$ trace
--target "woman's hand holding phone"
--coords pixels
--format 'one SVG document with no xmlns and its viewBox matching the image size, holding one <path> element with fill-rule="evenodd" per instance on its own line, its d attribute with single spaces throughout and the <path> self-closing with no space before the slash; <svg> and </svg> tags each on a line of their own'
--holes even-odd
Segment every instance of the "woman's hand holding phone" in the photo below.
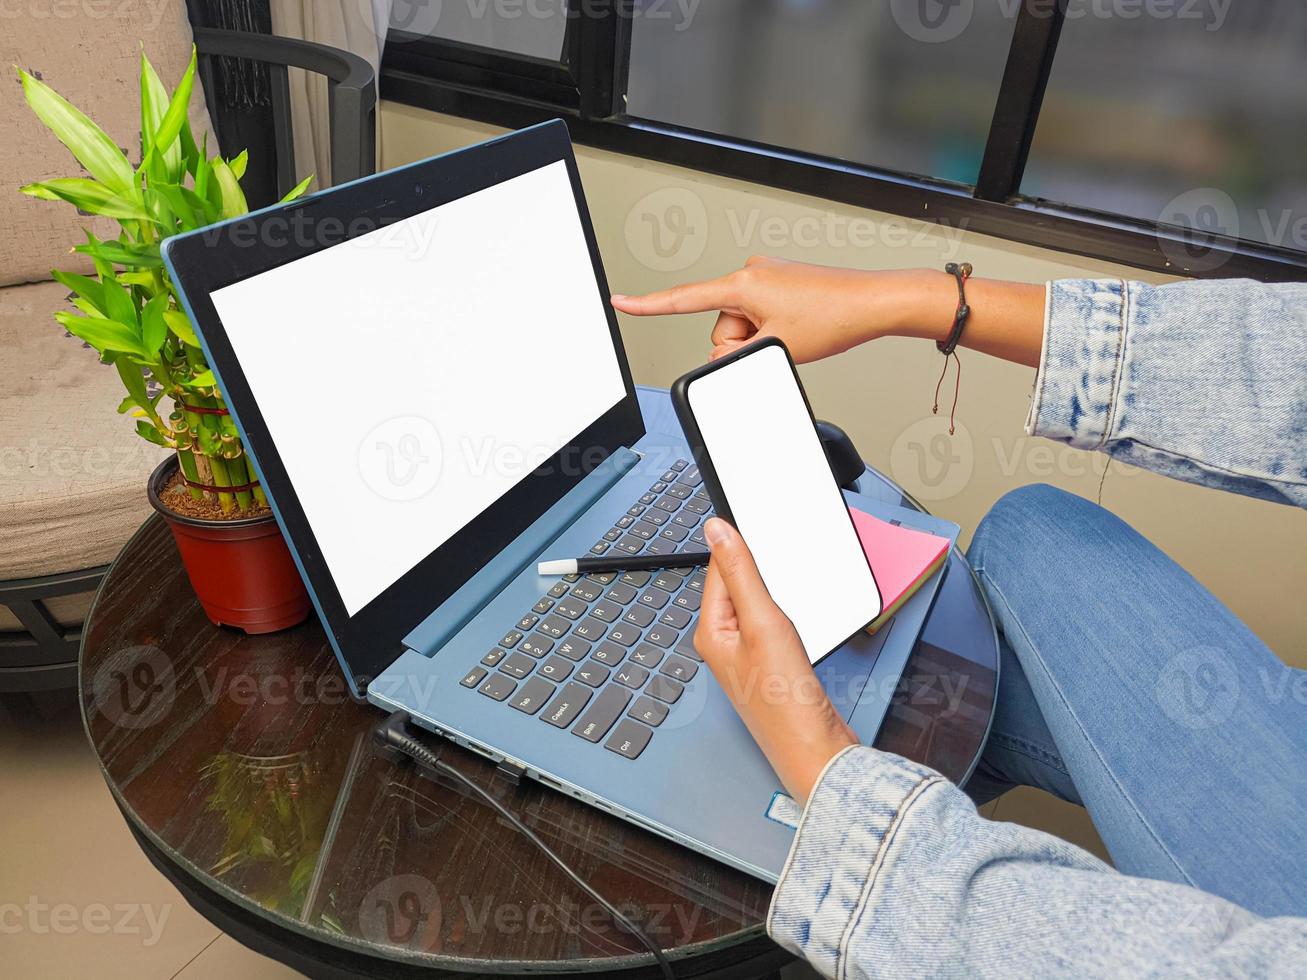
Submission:
<svg viewBox="0 0 1307 980">
<path fill-rule="evenodd" d="M 787 790 L 800 804 L 805 803 L 824 767 L 841 749 L 859 742 L 826 695 L 791 622 L 772 599 L 741 535 L 725 521 L 716 517 L 705 524 L 705 537 L 712 551 L 694 643 Z"/>
</svg>

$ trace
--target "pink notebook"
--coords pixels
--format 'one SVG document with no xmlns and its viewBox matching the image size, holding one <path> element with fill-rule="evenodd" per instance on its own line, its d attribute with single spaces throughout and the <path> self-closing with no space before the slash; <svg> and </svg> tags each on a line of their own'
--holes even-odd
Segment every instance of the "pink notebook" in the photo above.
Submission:
<svg viewBox="0 0 1307 980">
<path fill-rule="evenodd" d="M 865 552 L 869 560 L 882 596 L 883 612 L 867 629 L 873 633 L 897 611 L 946 560 L 950 543 L 946 538 L 884 521 L 851 507 L 850 512 Z"/>
</svg>

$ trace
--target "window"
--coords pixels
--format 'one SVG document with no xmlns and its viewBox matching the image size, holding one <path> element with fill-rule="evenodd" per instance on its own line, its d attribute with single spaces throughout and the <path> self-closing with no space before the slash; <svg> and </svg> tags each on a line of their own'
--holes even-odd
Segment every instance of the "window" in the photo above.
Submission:
<svg viewBox="0 0 1307 980">
<path fill-rule="evenodd" d="M 579 142 L 912 217 L 965 224 L 975 232 L 1163 271 L 1292 280 L 1307 279 L 1307 88 L 1299 83 L 1307 52 L 1307 7 L 1298 0 L 876 0 L 396 0 L 381 76 L 382 97 L 512 128 L 562 115 Z"/>
<path fill-rule="evenodd" d="M 1192 6 L 1193 17 L 1159 18 L 1084 17 L 1066 22 L 1021 190 L 1027 195 L 1297 249 L 1307 249 L 1307 85 L 1303 85 L 1307 40 L 1307 8 L 1298 0 L 1260 0 L 1229 7 L 1223 18 L 1214 5 Z"/>
<path fill-rule="evenodd" d="M 627 111 L 635 116 L 896 171 L 970 184 L 977 179 L 1012 34 L 1012 21 L 1003 16 L 1001 3 L 979 5 L 965 33 L 933 41 L 928 30 L 907 32 L 889 3 L 863 0 L 711 0 L 678 17 L 676 6 L 649 0 L 633 20 Z M 654 16 L 660 7 L 668 16 Z"/>
<path fill-rule="evenodd" d="M 555 61 L 561 60 L 567 20 L 566 0 L 394 0 L 390 24 L 392 37 L 410 35 L 448 40 L 514 54 Z"/>
</svg>

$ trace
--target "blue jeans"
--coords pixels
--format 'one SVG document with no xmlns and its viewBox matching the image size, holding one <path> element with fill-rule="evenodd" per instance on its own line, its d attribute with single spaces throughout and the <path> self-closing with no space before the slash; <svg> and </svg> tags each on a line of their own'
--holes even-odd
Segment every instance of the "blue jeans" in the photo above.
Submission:
<svg viewBox="0 0 1307 980">
<path fill-rule="evenodd" d="M 989 744 L 967 792 L 981 802 L 1017 784 L 1034 786 L 1086 807 L 1118 869 L 1127 874 L 1196 886 L 1262 915 L 1305 914 L 1307 901 L 1307 673 L 1289 668 L 1198 582 L 1124 522 L 1090 502 L 1046 486 L 1030 486 L 1004 496 L 978 527 L 968 556 L 983 583 L 1004 639 L 998 705 Z M 1292 594 L 1292 583 L 1267 583 Z"/>
</svg>

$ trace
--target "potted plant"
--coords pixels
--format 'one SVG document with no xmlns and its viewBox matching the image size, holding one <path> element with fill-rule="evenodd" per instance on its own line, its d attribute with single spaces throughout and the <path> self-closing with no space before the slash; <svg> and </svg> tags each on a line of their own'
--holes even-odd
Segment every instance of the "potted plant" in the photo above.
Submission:
<svg viewBox="0 0 1307 980">
<path fill-rule="evenodd" d="M 55 320 L 117 370 L 127 392 L 117 411 L 131 418 L 140 437 L 175 451 L 149 478 L 147 492 L 152 505 L 170 525 L 194 589 L 211 621 L 256 633 L 272 632 L 304 621 L 310 609 L 305 589 L 270 511 L 255 470 L 160 257 L 160 243 L 168 237 L 249 212 L 240 184 L 246 168 L 247 152 L 229 160 L 207 154 L 207 137 L 197 146 L 188 118 L 196 71 L 196 53 L 175 91 L 170 94 L 143 53 L 140 78 L 141 120 L 140 163 L 135 167 L 104 131 L 42 81 L 22 70 L 19 74 L 28 105 L 71 152 L 89 176 L 57 179 L 22 187 L 23 193 L 117 220 L 121 232 L 115 240 L 101 240 L 88 230 L 85 243 L 73 248 L 93 261 L 94 276 L 54 270 L 53 277 L 71 290 L 75 311 L 56 313 Z M 306 190 L 308 179 L 284 199 L 290 201 Z"/>
</svg>

